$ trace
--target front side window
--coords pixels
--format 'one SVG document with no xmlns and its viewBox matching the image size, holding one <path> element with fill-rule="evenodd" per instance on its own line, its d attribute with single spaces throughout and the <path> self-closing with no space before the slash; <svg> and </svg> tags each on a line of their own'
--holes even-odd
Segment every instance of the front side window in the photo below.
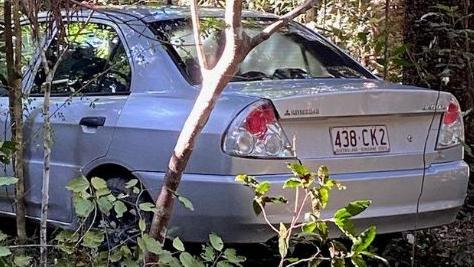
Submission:
<svg viewBox="0 0 474 267">
<path fill-rule="evenodd" d="M 49 65 L 52 67 L 59 60 L 59 64 L 54 74 L 51 91 L 52 95 L 69 95 L 74 94 L 78 95 L 89 94 L 111 94 L 128 93 L 130 86 L 131 74 L 131 70 L 127 55 L 124 46 L 115 30 L 110 26 L 101 24 L 76 22 L 78 23 L 70 23 L 66 25 L 66 36 L 62 39 L 55 38 L 51 43 L 46 52 Z M 41 86 L 45 81 L 45 76 L 41 67 L 35 79 L 35 84 L 32 89 L 31 94 L 42 94 Z"/>
<path fill-rule="evenodd" d="M 372 76 L 360 66 L 318 36 L 296 25 L 289 25 L 274 34 L 267 40 L 252 50 L 242 63 L 238 72 L 231 81 L 281 80 L 290 79 L 333 78 L 372 78 Z M 177 57 L 177 62 L 192 83 L 197 84 L 201 79 L 197 61 L 191 25 L 191 21 L 187 19 L 164 21 L 152 23 L 153 30 L 168 48 L 172 50 L 171 55 Z M 207 61 L 210 66 L 214 65 L 221 54 L 225 39 L 223 31 L 225 27 L 222 18 L 204 18 L 201 22 L 202 39 Z M 256 18 L 247 18 L 243 20 L 244 31 L 248 36 L 253 37 L 274 21 L 273 20 Z"/>
</svg>

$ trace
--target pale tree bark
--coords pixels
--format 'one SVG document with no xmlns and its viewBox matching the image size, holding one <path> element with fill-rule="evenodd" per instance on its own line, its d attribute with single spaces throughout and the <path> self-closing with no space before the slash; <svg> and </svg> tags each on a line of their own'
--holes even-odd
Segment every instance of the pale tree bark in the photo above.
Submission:
<svg viewBox="0 0 474 267">
<path fill-rule="evenodd" d="M 9 1 L 9 0 L 4 1 L 5 8 L 4 12 L 5 28 L 5 37 L 8 84 L 9 90 L 9 101 L 11 128 L 12 139 L 17 145 L 13 158 L 13 164 L 14 174 L 18 181 L 16 185 L 15 197 L 16 211 L 16 217 L 17 237 L 20 244 L 25 243 L 27 237 L 26 234 L 25 213 L 26 215 L 24 200 L 25 191 L 24 178 L 23 121 L 23 115 L 22 86 L 21 59 L 22 35 L 20 25 L 20 19 L 21 13 L 19 0 Z"/>
<path fill-rule="evenodd" d="M 41 52 L 41 59 L 43 68 L 46 75 L 46 82 L 42 86 L 44 92 L 43 111 L 43 132 L 44 130 L 43 137 L 44 138 L 43 145 L 44 152 L 43 159 L 43 170 L 41 212 L 40 235 L 40 265 L 47 267 L 48 263 L 47 255 L 48 257 L 47 234 L 47 225 L 49 201 L 50 168 L 50 161 L 52 141 L 52 131 L 50 119 L 50 105 L 51 83 L 53 79 L 54 71 L 50 70 L 44 49 L 44 47 Z"/>
<path fill-rule="evenodd" d="M 51 148 L 53 144 L 53 133 L 50 118 L 50 101 L 52 84 L 56 71 L 63 59 L 66 52 L 69 48 L 69 43 L 62 47 L 56 62 L 49 62 L 46 55 L 47 45 L 42 39 L 49 40 L 54 34 L 54 29 L 67 33 L 62 22 L 63 19 L 60 12 L 57 9 L 52 12 L 52 21 L 55 21 L 46 30 L 46 34 L 42 37 L 39 35 L 40 27 L 36 16 L 31 16 L 30 20 L 34 26 L 33 29 L 36 46 L 40 51 L 41 65 L 46 77 L 42 85 L 42 90 L 44 94 L 43 107 L 43 144 L 44 153 L 43 156 L 43 169 L 41 212 L 40 233 L 40 261 L 41 265 L 47 267 L 48 263 L 47 225 L 48 221 L 49 194 L 50 178 Z M 73 43 L 91 19 L 91 14 L 79 30 L 77 35 L 71 41 Z M 33 7 L 37 9 L 31 14 L 37 14 L 39 11 L 39 7 Z M 60 38 L 65 36 L 57 36 Z"/>
<path fill-rule="evenodd" d="M 46 267 L 48 266 L 48 260 L 47 227 L 49 200 L 50 170 L 50 163 L 52 140 L 52 130 L 50 120 L 50 99 L 51 85 L 55 69 L 57 66 L 60 59 L 59 58 L 54 67 L 50 68 L 46 55 L 46 39 L 51 36 L 47 33 L 52 33 L 55 23 L 49 25 L 46 30 L 46 34 L 40 34 L 40 27 L 38 19 L 38 14 L 41 8 L 41 3 L 30 2 L 22 4 L 30 23 L 31 29 L 31 35 L 41 59 L 41 66 L 46 77 L 45 81 L 42 85 L 42 89 L 44 93 L 44 97 L 42 110 L 43 122 L 43 164 L 42 187 L 41 213 L 40 224 L 40 265 Z M 62 17 L 57 15 L 57 11 L 52 9 L 53 20 L 62 20 Z M 45 41 L 41 39 L 45 37 Z"/>
<path fill-rule="evenodd" d="M 166 236 L 166 230 L 170 219 L 174 201 L 174 194 L 177 190 L 182 176 L 194 147 L 196 139 L 206 124 L 219 97 L 226 86 L 238 70 L 240 64 L 251 50 L 264 41 L 281 28 L 285 26 L 296 17 L 312 7 L 316 0 L 307 0 L 287 14 L 281 17 L 253 38 L 246 35 L 242 27 L 242 0 L 226 0 L 225 15 L 225 43 L 220 58 L 214 66 L 208 66 L 199 33 L 199 14 L 196 0 L 191 0 L 191 12 L 197 55 L 203 79 L 200 92 L 179 136 L 172 155 L 170 159 L 161 190 L 160 194 L 156 200 L 157 211 L 154 216 L 150 229 L 149 235 L 162 242 Z M 148 263 L 156 262 L 156 256 L 149 253 L 146 258 Z"/>
</svg>

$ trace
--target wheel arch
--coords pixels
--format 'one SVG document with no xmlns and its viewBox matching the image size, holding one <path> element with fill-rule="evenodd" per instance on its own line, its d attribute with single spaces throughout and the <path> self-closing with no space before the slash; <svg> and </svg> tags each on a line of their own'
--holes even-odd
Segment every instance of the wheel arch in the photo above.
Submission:
<svg viewBox="0 0 474 267">
<path fill-rule="evenodd" d="M 137 179 L 147 193 L 147 197 L 153 200 L 152 194 L 147 189 L 147 183 L 140 177 L 136 175 L 128 168 L 122 165 L 115 163 L 102 163 L 93 167 L 83 174 L 89 179 L 93 177 L 98 177 L 106 180 L 114 178 L 124 178 L 128 180 Z"/>
<path fill-rule="evenodd" d="M 114 163 L 102 163 L 102 164 L 95 166 L 86 172 L 85 176 L 89 178 L 95 177 L 99 177 L 104 179 L 116 177 L 118 176 L 130 179 L 138 178 L 133 175 L 131 171 L 127 168 L 121 165 Z"/>
</svg>

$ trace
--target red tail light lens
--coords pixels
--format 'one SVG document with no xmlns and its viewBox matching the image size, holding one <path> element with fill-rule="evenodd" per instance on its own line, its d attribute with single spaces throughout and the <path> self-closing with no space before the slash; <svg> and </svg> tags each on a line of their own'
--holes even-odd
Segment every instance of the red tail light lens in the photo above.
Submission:
<svg viewBox="0 0 474 267">
<path fill-rule="evenodd" d="M 269 104 L 265 104 L 259 107 L 258 107 L 249 114 L 246 119 L 245 124 L 245 129 L 250 133 L 258 137 L 258 138 L 262 138 L 266 133 L 268 128 L 268 124 L 276 122 L 276 118 L 273 111 L 273 107 Z"/>
<path fill-rule="evenodd" d="M 460 116 L 460 112 L 461 113 L 458 105 L 454 102 L 450 102 L 448 106 L 448 108 L 445 114 L 444 113 L 443 122 L 445 124 L 451 124 L 455 122 Z"/>
<path fill-rule="evenodd" d="M 229 127 L 226 133 L 223 144 L 223 151 L 231 155 L 243 157 L 278 158 L 292 158 L 293 155 L 290 144 L 281 126 L 278 121 L 272 104 L 266 100 L 261 100 L 251 105 L 240 114 L 232 123 Z"/>
<path fill-rule="evenodd" d="M 441 149 L 451 147 L 460 144 L 464 139 L 464 128 L 461 111 L 458 102 L 453 99 L 448 105 L 447 109 L 443 115 L 442 122 L 440 126 L 437 147 L 437 149 Z"/>
</svg>

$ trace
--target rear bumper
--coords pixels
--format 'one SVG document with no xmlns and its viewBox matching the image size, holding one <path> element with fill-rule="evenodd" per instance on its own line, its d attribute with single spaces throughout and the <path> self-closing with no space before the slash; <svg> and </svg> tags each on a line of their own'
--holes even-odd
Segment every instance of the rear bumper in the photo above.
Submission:
<svg viewBox="0 0 474 267">
<path fill-rule="evenodd" d="M 344 206 L 351 201 L 361 199 L 369 199 L 373 201 L 369 209 L 354 219 L 355 224 L 361 226 L 376 224 L 378 233 L 394 232 L 436 226 L 452 222 L 463 203 L 466 194 L 469 171 L 467 164 L 461 161 L 440 164 L 432 164 L 425 172 L 424 185 L 422 191 L 423 170 L 411 170 L 361 173 L 336 175 L 332 177 L 347 186 L 347 191 L 333 191 L 330 197 L 329 206 L 322 215 L 329 218 L 337 208 Z M 210 232 L 215 232 L 222 236 L 224 241 L 232 243 L 245 242 L 264 242 L 274 235 L 261 217 L 255 215 L 252 206 L 252 193 L 248 188 L 236 183 L 233 176 L 203 175 L 185 174 L 178 192 L 191 200 L 195 209 L 192 213 L 179 204 L 175 205 L 174 214 L 169 232 L 178 235 L 186 241 L 204 242 Z M 271 195 L 284 195 L 290 202 L 294 197 L 294 191 L 280 189 L 289 175 L 260 175 L 258 180 L 268 180 L 272 185 Z M 163 173 L 149 172 L 134 172 L 155 197 L 158 193 L 163 179 Z M 289 222 L 292 209 L 291 205 L 269 205 L 267 211 L 271 223 Z M 419 212 L 417 216 L 417 201 L 421 191 Z"/>
</svg>

